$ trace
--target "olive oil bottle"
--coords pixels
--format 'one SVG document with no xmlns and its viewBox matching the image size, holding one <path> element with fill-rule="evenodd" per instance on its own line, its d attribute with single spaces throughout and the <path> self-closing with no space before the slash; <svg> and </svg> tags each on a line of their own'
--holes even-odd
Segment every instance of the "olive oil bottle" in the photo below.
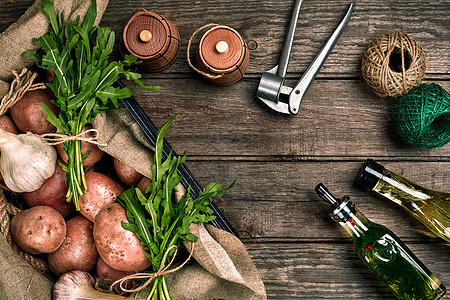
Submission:
<svg viewBox="0 0 450 300">
<path fill-rule="evenodd" d="M 368 159 L 360 170 L 356 179 L 356 183 L 360 184 L 389 199 L 405 208 L 424 224 L 430 231 L 449 242 L 450 242 L 450 193 L 440 192 L 425 188 L 406 179 L 388 170 L 378 163 L 370 159 Z"/>
<path fill-rule="evenodd" d="M 355 249 L 359 257 L 391 290 L 398 299 L 439 299 L 446 293 L 446 288 L 407 247 L 394 233 L 384 226 L 372 222 L 356 209 L 350 198 L 347 195 L 343 200 L 335 198 L 326 188 L 323 184 L 319 184 L 316 188 L 316 192 L 322 199 L 331 204 L 333 208 L 332 217 L 336 221 L 346 230 L 353 240 Z"/>
</svg>

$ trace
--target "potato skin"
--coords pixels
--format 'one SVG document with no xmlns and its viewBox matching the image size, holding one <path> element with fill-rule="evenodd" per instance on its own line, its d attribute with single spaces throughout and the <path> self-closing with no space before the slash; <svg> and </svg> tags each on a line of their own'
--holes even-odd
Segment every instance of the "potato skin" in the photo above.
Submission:
<svg viewBox="0 0 450 300">
<path fill-rule="evenodd" d="M 0 128 L 8 132 L 15 133 L 13 134 L 18 134 L 18 130 L 12 119 L 6 115 L 1 115 L 0 118 Z"/>
<path fill-rule="evenodd" d="M 107 265 L 117 270 L 131 272 L 136 272 L 143 271 L 152 264 L 145 254 L 144 246 L 140 244 L 140 241 L 136 234 L 123 228 L 121 224 L 123 221 L 127 223 L 126 212 L 125 208 L 117 202 L 115 202 L 102 209 L 96 216 L 94 224 L 94 238 L 99 254 Z"/>
<path fill-rule="evenodd" d="M 93 234 L 93 223 L 84 217 L 82 216 L 76 216 L 67 222 L 67 230 L 66 237 L 62 245 L 54 252 L 48 255 L 48 261 L 50 269 L 58 276 L 70 271 L 75 270 L 91 271 L 94 268 L 97 262 L 99 255 L 94 243 Z"/>
<path fill-rule="evenodd" d="M 66 234 L 66 224 L 61 214 L 51 207 L 45 206 L 37 206 L 20 212 L 13 217 L 11 223 L 11 232 L 14 240 L 18 246 L 28 253 L 33 254 L 49 253 L 57 250 L 64 241 Z"/>
<path fill-rule="evenodd" d="M 151 182 L 152 184 L 152 179 L 151 179 L 147 177 L 143 177 L 140 181 L 136 187 L 144 194 L 145 194 L 145 191 L 147 187 Z"/>
<path fill-rule="evenodd" d="M 75 209 L 73 202 L 66 202 L 66 195 L 68 188 L 65 182 L 66 173 L 62 169 L 59 163 L 62 160 L 57 160 L 54 174 L 49 178 L 43 182 L 42 186 L 38 190 L 31 192 L 26 192 L 22 194 L 22 198 L 23 197 L 30 207 L 41 205 L 49 206 L 57 210 L 64 217 L 69 216 Z"/>
<path fill-rule="evenodd" d="M 139 183 L 143 177 L 143 175 L 139 173 L 138 172 L 122 162 L 116 158 L 114 158 L 114 166 L 116 173 L 116 174 L 119 179 L 125 186 L 129 187 L 133 186 L 136 187 Z"/>
<path fill-rule="evenodd" d="M 130 275 L 135 273 L 133 272 L 126 272 L 117 270 L 107 265 L 101 257 L 99 257 L 96 269 L 97 277 L 105 278 L 113 283 L 118 280 L 124 277 Z M 125 288 L 129 289 L 132 288 L 133 284 L 133 280 L 126 280 L 128 281 L 124 283 Z M 115 288 L 118 293 L 123 292 L 121 288 L 120 288 L 118 283 L 115 287 Z"/>
<path fill-rule="evenodd" d="M 124 190 L 116 181 L 105 175 L 97 172 L 87 172 L 86 174 L 87 192 L 79 198 L 80 209 L 80 213 L 88 219 L 93 222 L 97 213 L 104 207 L 115 201 L 116 197 L 121 194 Z"/>
<path fill-rule="evenodd" d="M 12 118 L 19 129 L 24 132 L 31 132 L 37 134 L 41 134 L 53 132 L 57 129 L 47 120 L 46 115 L 41 105 L 41 102 L 47 105 L 48 108 L 58 117 L 60 109 L 50 101 L 55 97 L 49 88 L 44 90 L 37 90 L 26 93 L 21 100 L 16 103 L 10 110 Z"/>
</svg>

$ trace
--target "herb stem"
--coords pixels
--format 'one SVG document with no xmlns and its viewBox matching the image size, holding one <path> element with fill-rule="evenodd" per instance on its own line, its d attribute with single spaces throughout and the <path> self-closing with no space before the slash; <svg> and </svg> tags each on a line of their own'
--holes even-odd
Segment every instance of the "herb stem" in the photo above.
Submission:
<svg viewBox="0 0 450 300">
<path fill-rule="evenodd" d="M 166 277 L 162 277 L 162 284 L 165 297 L 167 300 L 171 300 L 170 294 L 168 288 L 165 278 Z"/>
<path fill-rule="evenodd" d="M 175 240 L 178 239 L 179 235 L 178 233 L 174 236 L 169 244 L 170 245 L 166 248 L 166 245 L 169 238 L 172 233 L 173 229 L 174 229 L 178 222 L 181 217 L 181 215 L 179 215 L 175 221 L 174 221 L 169 229 L 165 235 L 163 242 L 161 244 L 160 249 L 166 249 L 170 248 L 174 243 Z"/>
<path fill-rule="evenodd" d="M 158 277 L 157 277 L 148 296 L 147 299 L 148 300 L 152 299 L 153 295 L 154 295 L 157 288 Z"/>
</svg>

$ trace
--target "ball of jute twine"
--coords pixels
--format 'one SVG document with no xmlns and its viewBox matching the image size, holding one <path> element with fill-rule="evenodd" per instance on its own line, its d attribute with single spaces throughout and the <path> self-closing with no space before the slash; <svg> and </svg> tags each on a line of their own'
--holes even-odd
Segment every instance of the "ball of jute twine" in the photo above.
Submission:
<svg viewBox="0 0 450 300">
<path fill-rule="evenodd" d="M 436 148 L 450 142 L 450 93 L 436 83 L 429 84 L 421 84 L 414 88 L 409 92 L 400 98 L 397 106 L 393 112 L 394 121 L 398 134 L 407 142 L 416 148 Z"/>
<path fill-rule="evenodd" d="M 10 218 L 20 212 L 21 210 L 8 202 L 3 191 L 8 189 L 2 185 L 0 187 L 0 228 L 1 232 L 12 249 L 32 265 L 35 270 L 42 271 L 48 271 L 49 269 L 46 261 L 25 252 L 18 247 L 13 240 L 10 228 Z M 47 88 L 43 83 L 34 83 L 38 73 L 30 71 L 25 68 L 19 73 L 13 70 L 14 79 L 11 83 L 9 92 L 4 96 L 2 98 L 0 102 L 0 116 L 7 112 L 9 108 L 18 102 L 27 92 Z"/>
<path fill-rule="evenodd" d="M 405 94 L 415 86 L 421 83 L 425 73 L 425 57 L 422 49 L 413 38 L 400 32 L 392 32 L 385 35 L 378 37 L 372 41 L 363 56 L 362 61 L 362 74 L 367 83 L 378 96 L 383 97 L 390 96 L 397 97 Z"/>
</svg>

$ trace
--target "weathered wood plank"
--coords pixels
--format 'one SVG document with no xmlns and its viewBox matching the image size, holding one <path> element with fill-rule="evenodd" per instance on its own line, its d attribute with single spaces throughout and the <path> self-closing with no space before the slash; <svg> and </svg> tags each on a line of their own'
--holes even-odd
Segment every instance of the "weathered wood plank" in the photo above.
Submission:
<svg viewBox="0 0 450 300">
<path fill-rule="evenodd" d="M 418 221 L 403 208 L 362 188 L 353 185 L 355 177 L 364 161 L 344 162 L 225 162 L 221 161 L 201 162 L 190 162 L 188 154 L 188 166 L 200 183 L 205 186 L 210 181 L 222 182 L 228 184 L 236 179 L 238 183 L 217 204 L 234 227 L 241 233 L 243 238 L 270 240 L 301 241 L 346 240 L 346 232 L 328 216 L 332 209 L 315 194 L 314 187 L 322 181 L 336 197 L 350 196 L 358 209 L 372 221 L 387 226 L 403 239 L 425 242 L 435 237 Z M 443 191 L 449 191 L 450 173 L 450 162 L 404 162 L 378 161 L 388 169 L 426 187 Z"/>
<path fill-rule="evenodd" d="M 181 113 L 167 134 L 169 140 L 179 152 L 185 151 L 194 156 L 213 156 L 264 157 L 268 159 L 301 159 L 337 157 L 393 157 L 422 159 L 426 157 L 438 160 L 450 160 L 450 144 L 431 150 L 417 150 L 405 143 L 396 133 L 391 114 L 396 104 L 396 99 L 379 99 L 367 86 L 363 80 L 316 80 L 303 98 L 298 116 L 289 116 L 272 111 L 256 98 L 257 80 L 248 80 L 226 87 L 211 86 L 200 79 L 186 79 L 184 80 L 150 80 L 149 83 L 163 86 L 165 90 L 158 92 L 146 92 L 136 85 L 128 84 L 136 90 L 136 97 L 154 122 L 159 126 L 176 114 Z M 450 82 L 441 81 L 443 88 L 450 89 Z"/>
<path fill-rule="evenodd" d="M 352 244 L 320 243 L 301 244 L 293 243 L 288 244 L 276 243 L 244 243 L 259 270 L 264 281 L 269 299 L 396 299 L 390 291 L 357 257 Z M 408 246 L 415 254 L 434 274 L 442 282 L 448 286 L 450 282 L 450 247 L 446 244 L 408 244 Z"/>
<path fill-rule="evenodd" d="M 183 1 L 179 0 L 167 1 L 162 0 L 150 1 L 126 1 L 110 0 L 101 25 L 113 27 L 118 40 L 129 16 L 137 8 L 142 7 L 163 15 L 172 21 L 178 28 L 182 41 L 182 49 L 176 63 L 163 74 L 193 74 L 186 61 L 186 51 L 188 39 L 196 29 L 208 23 L 218 23 L 231 26 L 238 30 L 250 45 L 250 63 L 246 77 L 254 77 L 271 68 L 277 63 L 294 2 L 292 0 L 270 1 L 263 2 L 254 0 L 238 1 L 229 0 L 213 1 Z M 324 66 L 319 77 L 324 78 L 340 76 L 351 77 L 360 75 L 361 56 L 371 40 L 380 35 L 396 30 L 400 30 L 409 34 L 419 42 L 426 52 L 427 77 L 448 74 L 450 58 L 448 8 L 448 2 L 436 0 L 418 1 L 375 1 L 365 0 L 356 2 L 354 13 L 348 26 Z M 289 69 L 290 77 L 297 78 L 307 67 L 339 22 L 351 1 L 337 0 L 332 1 L 303 1 Z M 0 1 L 0 32 L 20 17 L 33 0 Z M 118 54 L 117 48 L 115 52 L 117 58 Z"/>
<path fill-rule="evenodd" d="M 198 28 L 209 23 L 218 23 L 233 27 L 239 31 L 247 42 L 251 44 L 249 75 L 262 73 L 276 65 L 284 39 L 294 1 L 288 0 L 263 2 L 254 0 L 240 1 L 229 0 L 213 1 L 169 1 L 160 0 L 151 2 L 143 1 L 128 2 L 125 7 L 122 1 L 111 1 L 103 19 L 103 24 L 113 27 L 119 34 L 129 15 L 135 8 L 142 7 L 161 14 L 172 20 L 179 30 L 182 41 L 182 49 L 176 64 L 165 72 L 168 73 L 190 72 L 186 59 L 186 48 L 189 37 Z M 427 74 L 447 73 L 449 69 L 449 38 L 448 3 L 444 1 L 431 0 L 425 1 L 375 1 L 366 0 L 356 2 L 353 16 L 346 30 L 322 69 L 321 76 L 351 75 L 360 74 L 361 56 L 371 40 L 378 36 L 394 30 L 401 30 L 413 36 L 425 49 L 427 61 Z M 289 73 L 303 73 L 307 67 L 333 31 L 347 10 L 350 1 L 338 0 L 331 1 L 321 0 L 303 2 L 292 54 Z"/>
</svg>

